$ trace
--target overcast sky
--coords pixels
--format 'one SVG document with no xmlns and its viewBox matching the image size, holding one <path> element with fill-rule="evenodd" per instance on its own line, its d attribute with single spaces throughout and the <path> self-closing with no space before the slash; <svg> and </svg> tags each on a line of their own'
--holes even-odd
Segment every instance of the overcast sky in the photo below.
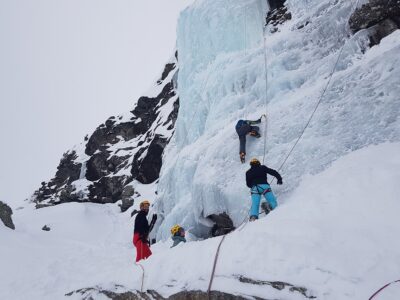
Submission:
<svg viewBox="0 0 400 300">
<path fill-rule="evenodd" d="M 80 142 L 87 133 L 91 133 L 98 125 L 110 116 L 130 110 L 138 97 L 151 86 L 162 70 L 164 64 L 173 54 L 176 38 L 176 22 L 180 11 L 193 1 L 188 0 L 19 0 L 0 0 L 0 186 L 0 200 L 13 204 L 16 200 L 26 198 L 40 186 L 40 182 L 52 178 L 63 152 Z"/>
</svg>

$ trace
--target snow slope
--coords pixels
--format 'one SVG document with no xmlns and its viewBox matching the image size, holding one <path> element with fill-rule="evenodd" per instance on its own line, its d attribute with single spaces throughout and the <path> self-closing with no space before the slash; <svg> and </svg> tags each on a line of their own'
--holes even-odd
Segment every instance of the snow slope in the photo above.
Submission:
<svg viewBox="0 0 400 300">
<path fill-rule="evenodd" d="M 228 235 L 222 246 L 216 272 L 214 289 L 262 297 L 270 299 L 305 299 L 300 295 L 294 294 L 289 297 L 269 287 L 253 286 L 239 282 L 233 276 L 241 275 L 257 280 L 278 280 L 306 287 L 319 299 L 353 299 L 367 299 L 373 292 L 386 283 L 398 279 L 400 272 L 399 234 L 400 228 L 398 219 L 400 187 L 398 183 L 400 179 L 400 143 L 390 144 L 374 145 L 351 153 L 334 162 L 331 167 L 319 174 L 307 176 L 280 208 L 274 211 L 268 216 Z M 166 252 L 162 247 L 152 258 L 142 264 L 146 267 L 146 288 L 153 288 L 167 293 L 174 289 L 199 289 L 206 290 L 217 245 L 221 238 L 217 237 L 200 242 L 189 243 Z M 400 287 L 392 286 L 396 292 L 393 297 L 376 299 L 400 299 Z M 175 288 L 167 288 L 167 283 L 172 284 Z M 140 274 L 135 274 L 138 281 Z"/>
<path fill-rule="evenodd" d="M 205 236 L 209 229 L 203 226 L 203 218 L 215 213 L 227 212 L 237 226 L 246 218 L 250 204 L 248 190 L 244 182 L 244 174 L 248 167 L 239 163 L 238 139 L 234 127 L 238 119 L 256 119 L 263 113 L 268 112 L 268 131 L 261 123 L 262 135 L 267 137 L 265 161 L 269 167 L 278 169 L 303 129 L 323 90 L 343 44 L 343 52 L 324 98 L 302 139 L 281 171 L 284 181 L 283 187 L 273 186 L 280 204 L 285 203 L 304 175 L 319 173 L 342 155 L 369 145 L 400 140 L 400 108 L 398 96 L 400 92 L 400 31 L 395 32 L 382 40 L 381 44 L 368 50 L 366 32 L 362 30 L 352 37 L 347 23 L 356 1 L 287 0 L 287 5 L 293 19 L 279 27 L 278 32 L 273 34 L 266 30 L 266 44 L 268 87 L 268 96 L 265 98 L 265 73 L 262 29 L 265 13 L 262 1 L 198 0 L 182 13 L 178 25 L 178 47 L 180 55 L 180 71 L 178 77 L 180 100 L 180 110 L 176 125 L 176 133 L 167 148 L 160 178 L 157 212 L 164 217 L 158 231 L 158 238 L 168 238 L 170 226 L 180 222 L 198 236 Z M 247 149 L 248 157 L 264 158 L 264 142 L 248 138 Z"/>
<path fill-rule="evenodd" d="M 262 129 L 262 134 L 267 136 L 266 164 L 277 169 L 301 131 L 318 99 L 343 43 L 343 54 L 326 95 L 304 136 L 282 170 L 284 185 L 280 187 L 273 185 L 280 205 L 271 214 L 228 235 L 221 249 L 213 289 L 244 296 L 281 299 L 305 299 L 302 294 L 287 288 L 279 291 L 264 282 L 281 281 L 308 288 L 307 295 L 329 300 L 365 300 L 386 283 L 398 279 L 400 274 L 399 233 L 400 125 L 399 115 L 400 73 L 400 32 L 396 31 L 371 49 L 366 48 L 365 31 L 349 36 L 347 23 L 353 1 L 287 0 L 293 19 L 280 26 L 277 33 L 266 33 L 267 50 L 268 95 L 265 99 L 264 50 L 262 46 L 263 1 L 198 0 L 181 15 L 178 31 L 180 110 L 173 139 L 166 149 L 158 187 L 158 198 L 154 210 L 161 214 L 157 237 L 163 239 L 152 247 L 153 255 L 142 263 L 146 271 L 144 289 L 154 289 L 166 296 L 185 290 L 207 290 L 213 259 L 221 237 L 201 241 L 197 238 L 207 233 L 203 218 L 212 213 L 228 212 L 238 226 L 246 216 L 249 205 L 249 193 L 244 184 L 244 173 L 249 166 L 238 162 L 238 142 L 234 127 L 238 118 L 254 119 L 268 110 L 268 130 Z M 142 271 L 134 263 L 135 251 L 131 243 L 133 223 L 129 212 L 121 214 L 117 206 L 109 204 L 70 203 L 36 210 L 30 205 L 14 211 L 15 232 L 0 226 L 0 299 L 63 299 L 66 293 L 82 288 L 98 286 L 109 290 L 120 284 L 128 290 L 139 290 L 142 283 Z M 190 230 L 190 242 L 170 250 L 169 227 L 178 222 Z M 248 140 L 248 156 L 264 157 L 263 141 Z M 400 294 L 400 287 L 396 283 L 374 299 L 397 300 Z M 152 195 L 154 185 L 137 187 L 146 195 Z M 45 223 L 52 228 L 50 232 L 40 230 Z M 247 278 L 247 283 L 240 280 L 240 276 Z M 76 294 L 68 299 L 80 299 Z"/>
<path fill-rule="evenodd" d="M 128 286 L 135 271 L 133 267 L 134 257 L 131 242 L 131 231 L 133 223 L 129 221 L 129 215 L 120 216 L 118 206 L 109 204 L 104 205 L 85 203 L 71 203 L 44 209 L 34 210 L 32 205 L 22 210 L 16 210 L 13 215 L 16 226 L 15 232 L 0 226 L 0 255 L 1 259 L 0 280 L 0 299 L 20 300 L 25 299 L 62 299 L 65 294 L 77 288 L 116 281 Z M 48 232 L 40 230 L 46 224 L 52 229 Z"/>
<path fill-rule="evenodd" d="M 386 283 L 398 279 L 400 272 L 399 234 L 400 230 L 398 220 L 400 185 L 400 143 L 385 143 L 355 151 L 341 158 L 320 174 L 307 176 L 293 193 L 278 210 L 273 211 L 270 215 L 228 235 L 222 245 L 214 282 L 213 289 L 240 295 L 248 295 L 271 299 L 306 299 L 300 293 L 287 290 L 279 291 L 267 285 L 255 285 L 238 281 L 238 276 L 261 281 L 281 281 L 308 288 L 308 294 L 324 300 L 365 300 Z M 30 207 L 15 211 L 16 232 L 0 226 L 0 299 L 30 299 L 37 300 L 64 299 L 65 294 L 77 289 L 98 286 L 111 289 L 117 284 L 125 286 L 125 290 L 140 290 L 142 274 L 140 268 L 132 263 L 136 252 L 131 244 L 132 221 L 128 213 L 121 215 L 116 207 L 110 204 L 104 205 L 72 203 L 33 211 Z M 203 241 L 192 241 L 170 249 L 171 240 L 155 244 L 152 248 L 154 255 L 142 263 L 145 269 L 144 289 L 155 289 L 165 297 L 181 290 L 207 289 L 215 252 L 221 236 Z M 376 300 L 398 300 L 400 293 L 400 285 L 393 285 Z M 52 231 L 46 232 L 39 229 L 46 223 Z M 67 299 L 80 299 L 75 295 Z"/>
</svg>

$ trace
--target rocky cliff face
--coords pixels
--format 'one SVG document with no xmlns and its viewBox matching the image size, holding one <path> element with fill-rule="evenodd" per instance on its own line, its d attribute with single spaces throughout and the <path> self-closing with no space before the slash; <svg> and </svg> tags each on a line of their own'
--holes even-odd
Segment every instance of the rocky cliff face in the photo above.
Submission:
<svg viewBox="0 0 400 300">
<path fill-rule="evenodd" d="M 266 21 L 266 25 L 269 25 L 269 31 L 272 33 L 276 32 L 280 29 L 278 27 L 286 21 L 291 19 L 292 17 L 291 13 L 288 10 L 285 4 L 285 0 L 268 0 L 268 3 L 270 8 L 267 14 Z"/>
<path fill-rule="evenodd" d="M 9 228 L 14 230 L 15 229 L 15 225 L 14 225 L 11 217 L 13 213 L 11 208 L 6 204 L 1 201 L 0 202 L 0 219 L 6 227 L 10 227 Z"/>
<path fill-rule="evenodd" d="M 380 43 L 381 39 L 400 28 L 400 0 L 370 0 L 368 3 L 364 4 L 354 12 L 349 21 L 350 28 L 354 33 L 364 29 L 368 30 L 370 41 L 370 46 L 376 45 Z"/>
<path fill-rule="evenodd" d="M 35 203 L 37 208 L 68 202 L 81 202 L 112 203 L 122 200 L 121 209 L 125 210 L 133 204 L 132 198 L 138 195 L 132 184 L 136 181 L 143 184 L 152 183 L 158 179 L 162 161 L 163 151 L 173 134 L 179 106 L 179 100 L 176 90 L 177 54 L 165 67 L 160 78 L 149 94 L 138 99 L 136 105 L 132 111 L 124 115 L 110 117 L 93 132 L 91 136 L 86 136 L 84 142 L 74 147 L 63 155 L 54 178 L 47 182 L 42 182 L 42 186 L 35 192 L 31 199 Z"/>
</svg>

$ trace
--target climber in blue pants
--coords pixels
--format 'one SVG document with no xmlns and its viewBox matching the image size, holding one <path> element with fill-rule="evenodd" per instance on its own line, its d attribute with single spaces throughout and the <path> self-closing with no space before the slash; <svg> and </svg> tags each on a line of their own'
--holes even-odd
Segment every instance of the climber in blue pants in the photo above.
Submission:
<svg viewBox="0 0 400 300">
<path fill-rule="evenodd" d="M 267 213 L 272 210 L 276 208 L 277 202 L 275 197 L 267 180 L 267 174 L 274 176 L 277 180 L 277 184 L 282 185 L 282 178 L 280 174 L 275 170 L 269 168 L 261 164 L 257 158 L 253 158 L 250 162 L 250 169 L 246 173 L 246 182 L 247 186 L 251 189 L 251 194 L 252 204 L 250 214 L 250 221 L 258 219 L 260 202 L 263 195 L 267 202 L 262 204 L 263 210 Z"/>
</svg>

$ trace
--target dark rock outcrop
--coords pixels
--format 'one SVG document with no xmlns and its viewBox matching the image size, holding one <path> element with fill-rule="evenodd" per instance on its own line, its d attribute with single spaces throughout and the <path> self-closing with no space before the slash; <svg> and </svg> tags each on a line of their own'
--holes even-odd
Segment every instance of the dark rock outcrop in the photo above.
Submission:
<svg viewBox="0 0 400 300">
<path fill-rule="evenodd" d="M 174 294 L 167 298 L 165 298 L 155 291 L 153 290 L 148 290 L 144 292 L 127 290 L 124 286 L 119 285 L 115 285 L 113 291 L 102 289 L 101 287 L 80 289 L 66 294 L 66 296 L 79 296 L 83 300 L 88 300 L 95 299 L 101 295 L 113 300 L 163 300 L 167 299 L 172 300 L 207 300 L 211 299 L 216 300 L 232 300 L 253 299 L 272 299 L 270 298 L 263 298 L 255 296 L 251 296 L 251 288 L 245 297 L 218 291 L 212 291 L 208 294 L 207 292 L 195 290 L 196 291 L 184 291 Z M 279 291 L 285 290 L 296 295 L 296 299 L 302 298 L 307 299 L 316 299 L 316 297 L 310 294 L 307 288 L 280 281 L 262 281 L 240 276 L 233 276 L 240 282 L 249 285 L 249 287 L 254 286 L 269 286 Z"/>
<path fill-rule="evenodd" d="M 244 297 L 217 291 L 211 291 L 209 296 L 206 292 L 198 291 L 183 291 L 165 298 L 155 291 L 151 290 L 145 291 L 147 292 L 131 291 L 121 292 L 105 290 L 100 288 L 86 288 L 68 293 L 64 296 L 73 296 L 79 295 L 82 300 L 92 300 L 96 299 L 100 295 L 109 299 L 116 300 L 185 300 L 242 300 L 249 299 Z M 252 299 L 263 299 L 258 297 L 252 297 Z M 121 286 L 117 286 L 118 289 L 124 288 Z"/>
<path fill-rule="evenodd" d="M 292 17 L 291 13 L 290 13 L 285 5 L 285 0 L 268 0 L 269 5 L 270 9 L 267 14 L 266 21 L 266 26 L 270 25 L 269 26 L 269 29 L 271 33 L 273 33 L 279 31 L 278 26 L 291 19 Z"/>
<path fill-rule="evenodd" d="M 128 185 L 129 186 L 125 186 L 122 192 L 121 197 L 122 203 L 118 206 L 120 206 L 122 212 L 124 212 L 130 208 L 133 204 L 134 203 L 133 199 L 132 199 L 135 194 L 135 192 L 137 196 L 141 196 L 137 193 L 136 193 L 133 187 Z"/>
<path fill-rule="evenodd" d="M 89 195 L 92 202 L 104 204 L 105 203 L 113 203 L 121 199 L 122 192 L 125 186 L 126 182 L 130 180 L 130 178 L 125 176 L 118 176 L 108 177 L 104 176 L 99 180 L 94 182 L 89 188 L 90 193 Z"/>
<path fill-rule="evenodd" d="M 6 227 L 7 227 L 14 230 L 15 228 L 15 226 L 12 220 L 12 217 L 11 217 L 13 213 L 12 210 L 7 204 L 0 201 L 0 219 Z"/>
<path fill-rule="evenodd" d="M 370 40 L 370 46 L 376 45 L 380 43 L 381 39 L 385 37 L 400 27 L 400 0 L 370 0 L 369 2 L 356 9 L 349 20 L 349 26 L 353 33 L 355 33 L 363 29 L 368 29 L 368 33 Z"/>
<path fill-rule="evenodd" d="M 173 63 L 167 63 L 165 67 L 163 72 L 162 73 L 161 78 L 156 82 L 159 84 L 161 84 L 163 80 L 165 80 L 168 75 L 169 75 L 171 71 L 175 69 L 176 65 Z"/>
<path fill-rule="evenodd" d="M 133 198 L 138 195 L 131 186 L 134 180 L 144 184 L 151 183 L 158 179 L 162 163 L 162 154 L 173 134 L 179 107 L 179 99 L 176 92 L 177 61 L 175 59 L 166 65 L 154 89 L 159 91 L 155 96 L 144 96 L 139 98 L 133 110 L 127 114 L 109 118 L 94 131 L 92 135 L 86 136 L 83 143 L 64 154 L 57 169 L 55 177 L 48 182 L 42 182 L 42 186 L 35 192 L 31 199 L 35 203 L 37 208 L 63 203 L 74 202 L 114 203 L 121 200 L 120 206 L 122 211 L 126 211 L 133 203 Z"/>
<path fill-rule="evenodd" d="M 135 156 L 133 160 L 139 160 L 144 151 L 147 151 L 147 155 L 142 159 L 140 164 L 133 165 L 131 170 L 132 176 L 142 183 L 151 183 L 158 179 L 162 163 L 162 153 L 169 140 L 159 135 L 155 135 L 147 149 L 143 149 L 143 151 L 138 151 Z"/>
<path fill-rule="evenodd" d="M 51 229 L 49 226 L 45 225 L 42 227 L 43 232 L 44 231 L 50 231 Z"/>
<path fill-rule="evenodd" d="M 268 0 L 269 7 L 271 11 L 276 9 L 279 8 L 285 7 L 284 6 L 284 4 L 286 0 Z"/>
<path fill-rule="evenodd" d="M 286 282 L 280 281 L 266 281 L 256 280 L 246 277 L 239 275 L 235 276 L 240 282 L 254 285 L 258 285 L 265 286 L 265 285 L 270 286 L 275 289 L 280 291 L 283 290 L 287 289 L 289 292 L 301 294 L 304 298 L 309 299 L 316 299 L 316 297 L 310 294 L 307 288 L 300 286 L 296 286 L 292 284 Z"/>
<path fill-rule="evenodd" d="M 59 187 L 65 184 L 68 184 L 78 179 L 80 174 L 81 167 L 81 163 L 75 163 L 74 161 L 77 157 L 77 155 L 75 151 L 65 153 L 64 154 L 57 169 L 56 175 L 53 182 L 57 187 Z"/>
<path fill-rule="evenodd" d="M 220 214 L 213 214 L 207 217 L 209 219 L 214 222 L 214 224 L 212 228 L 210 233 L 212 237 L 223 235 L 228 233 L 234 230 L 235 228 L 231 219 L 228 214 L 224 213 Z"/>
</svg>

